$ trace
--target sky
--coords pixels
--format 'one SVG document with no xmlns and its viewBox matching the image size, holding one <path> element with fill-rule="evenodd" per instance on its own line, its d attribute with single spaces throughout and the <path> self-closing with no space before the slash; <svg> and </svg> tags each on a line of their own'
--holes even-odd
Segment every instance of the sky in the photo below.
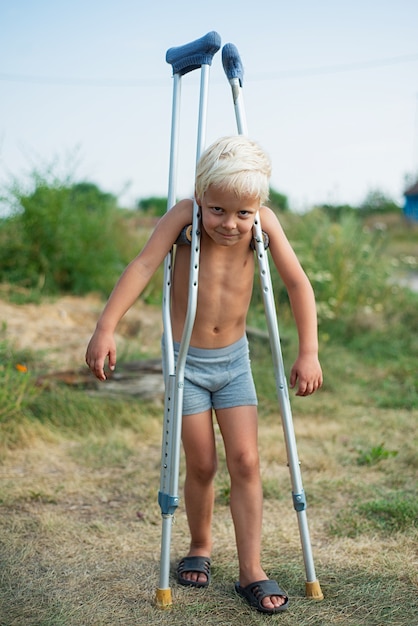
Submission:
<svg viewBox="0 0 418 626">
<path fill-rule="evenodd" d="M 215 29 L 221 37 L 222 45 L 231 42 L 238 48 L 244 68 L 243 96 L 249 133 L 270 154 L 273 166 L 271 186 L 288 197 L 291 208 L 299 212 L 321 203 L 359 205 L 371 191 L 378 190 L 401 203 L 406 177 L 418 174 L 418 2 L 414 0 L 298 0 L 213 0 L 207 4 L 194 1 L 96 0 L 0 0 L 0 184 L 7 185 L 14 178 L 24 182 L 32 171 L 71 174 L 76 182 L 87 180 L 118 196 L 123 206 L 134 206 L 140 197 L 167 196 L 173 80 L 171 66 L 165 62 L 166 49 L 192 41 Z M 193 193 L 200 71 L 183 76 L 177 197 L 189 196 Z M 220 136 L 237 133 L 230 87 L 218 51 L 213 60 L 210 75 L 206 146 Z"/>
</svg>

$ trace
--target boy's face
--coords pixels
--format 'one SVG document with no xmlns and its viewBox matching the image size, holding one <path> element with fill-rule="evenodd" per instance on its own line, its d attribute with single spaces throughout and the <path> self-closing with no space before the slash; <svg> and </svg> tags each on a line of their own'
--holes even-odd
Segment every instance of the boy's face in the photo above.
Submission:
<svg viewBox="0 0 418 626">
<path fill-rule="evenodd" d="M 248 236 L 253 227 L 256 214 L 260 207 L 260 202 L 258 198 L 247 196 L 238 197 L 234 192 L 222 189 L 218 187 L 210 186 L 202 198 L 198 203 L 202 210 L 202 224 L 205 231 L 218 245 L 226 246 L 230 246 L 235 244 Z"/>
</svg>

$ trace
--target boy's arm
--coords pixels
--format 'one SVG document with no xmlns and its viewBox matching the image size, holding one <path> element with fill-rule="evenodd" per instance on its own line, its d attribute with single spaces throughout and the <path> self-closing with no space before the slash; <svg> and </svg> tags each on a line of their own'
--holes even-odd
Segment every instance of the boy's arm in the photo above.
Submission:
<svg viewBox="0 0 418 626">
<path fill-rule="evenodd" d="M 180 202 L 167 212 L 159 222 L 143 249 L 131 262 L 126 268 L 116 284 L 97 323 L 95 331 L 88 345 L 86 353 L 86 362 L 90 368 L 99 380 L 105 380 L 104 365 L 107 357 L 110 369 L 114 369 L 116 362 L 116 349 L 113 335 L 119 321 L 134 303 L 146 287 L 151 278 L 170 250 L 182 229 L 186 225 L 191 223 L 192 217 L 192 201 L 185 200 Z"/>
<path fill-rule="evenodd" d="M 316 307 L 314 294 L 311 284 L 285 234 L 275 214 L 268 208 L 262 207 L 260 211 L 260 218 L 262 226 L 269 236 L 269 248 L 275 265 L 284 283 L 288 293 L 299 337 L 299 353 L 290 373 L 290 385 L 293 389 L 297 385 L 297 395 L 304 396 L 309 395 L 318 389 L 322 384 L 322 372 L 318 357 L 318 340 Z"/>
</svg>

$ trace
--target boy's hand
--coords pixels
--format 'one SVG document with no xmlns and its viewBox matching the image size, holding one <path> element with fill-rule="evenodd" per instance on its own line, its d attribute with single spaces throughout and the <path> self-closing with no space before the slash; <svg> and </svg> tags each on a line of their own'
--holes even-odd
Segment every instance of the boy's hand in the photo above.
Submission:
<svg viewBox="0 0 418 626">
<path fill-rule="evenodd" d="M 114 371 L 116 364 L 116 347 L 113 335 L 96 329 L 88 345 L 85 359 L 88 366 L 98 379 L 102 381 L 106 380 L 106 375 L 104 369 L 106 357 L 108 360 L 109 370 Z"/>
<path fill-rule="evenodd" d="M 309 396 L 322 386 L 323 379 L 321 367 L 317 357 L 307 356 L 299 356 L 292 368 L 290 376 L 290 387 L 293 389 L 297 386 L 296 396 Z"/>
</svg>

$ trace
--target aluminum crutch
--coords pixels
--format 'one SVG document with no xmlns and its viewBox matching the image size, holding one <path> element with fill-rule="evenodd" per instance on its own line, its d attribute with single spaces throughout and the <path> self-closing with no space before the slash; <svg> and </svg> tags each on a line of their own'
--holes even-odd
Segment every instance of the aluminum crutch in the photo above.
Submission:
<svg viewBox="0 0 418 626">
<path fill-rule="evenodd" d="M 188 307 L 176 365 L 175 365 L 171 319 L 171 278 L 173 255 L 173 248 L 165 259 L 164 268 L 163 307 L 165 391 L 164 417 L 162 442 L 160 487 L 158 498 L 162 516 L 162 528 L 159 583 L 156 593 L 156 603 L 162 608 L 168 608 L 172 603 L 172 596 L 169 584 L 171 532 L 173 518 L 179 502 L 178 490 L 184 377 L 185 364 L 196 312 L 200 247 L 200 236 L 199 227 L 200 217 L 199 208 L 194 201 L 193 214 L 190 269 L 189 276 Z M 206 124 L 209 77 L 209 70 L 214 54 L 221 48 L 221 40 L 218 34 L 213 31 L 201 38 L 185 45 L 169 49 L 166 54 L 166 61 L 173 67 L 173 98 L 167 211 L 175 204 L 180 120 L 181 80 L 183 75 L 201 67 L 201 74 L 196 159 L 196 163 L 204 149 Z"/>
<path fill-rule="evenodd" d="M 292 417 L 289 395 L 280 342 L 280 337 L 270 271 L 268 257 L 259 216 L 257 212 L 253 232 L 257 257 L 270 343 L 281 416 L 292 488 L 293 505 L 297 515 L 306 575 L 305 591 L 306 596 L 315 600 L 320 600 L 324 597 L 317 579 L 314 565 L 306 512 L 306 499 L 303 487 Z M 237 48 L 232 44 L 226 44 L 222 50 L 222 61 L 225 73 L 231 86 L 238 131 L 239 134 L 248 135 L 242 92 L 243 80 L 243 66 Z"/>
</svg>

